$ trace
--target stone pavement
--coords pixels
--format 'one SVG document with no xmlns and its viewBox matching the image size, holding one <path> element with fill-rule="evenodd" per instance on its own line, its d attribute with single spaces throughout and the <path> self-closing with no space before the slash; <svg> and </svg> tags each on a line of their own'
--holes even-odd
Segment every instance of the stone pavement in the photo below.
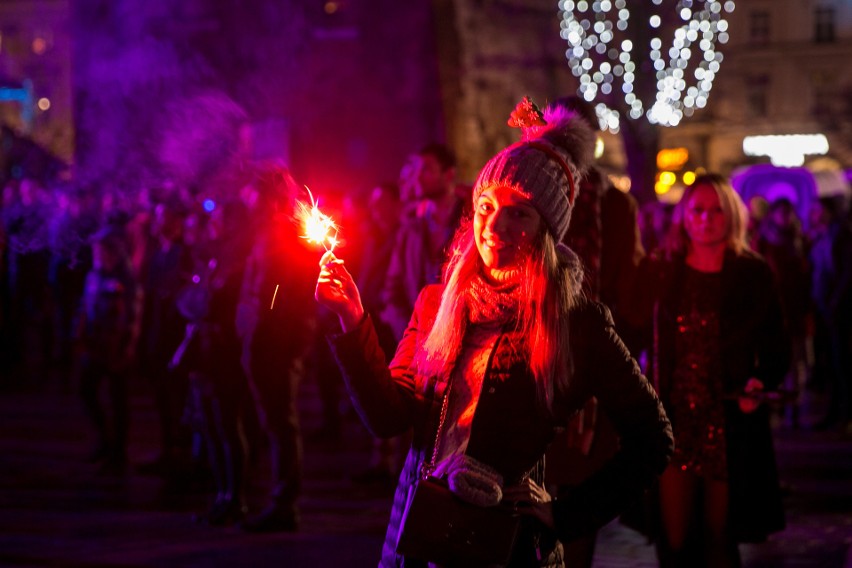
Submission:
<svg viewBox="0 0 852 568">
<path fill-rule="evenodd" d="M 204 510 L 207 499 L 202 482 L 170 487 L 158 478 L 140 475 L 133 468 L 123 477 L 103 475 L 83 458 L 92 444 L 77 396 L 59 393 L 50 385 L 0 393 L 0 566 L 122 567 L 343 566 L 376 566 L 391 499 L 390 488 L 358 486 L 349 477 L 367 465 L 370 441 L 362 427 L 347 413 L 344 442 L 336 447 L 307 439 L 305 446 L 305 481 L 302 531 L 292 534 L 248 535 L 235 528 L 212 528 L 192 523 L 192 513 Z M 852 567 L 852 439 L 836 433 L 775 430 L 783 482 L 787 488 L 788 528 L 765 544 L 742 546 L 745 567 Z M 601 531 L 595 559 L 595 567 L 656 567 L 653 549 L 640 535 L 614 522 Z M 143 384 L 133 384 L 130 461 L 138 463 L 155 452 L 156 436 L 155 416 Z M 320 409 L 315 384 L 305 383 L 300 391 L 303 425 L 308 433 L 319 426 Z M 255 509 L 262 504 L 264 466 L 261 460 L 250 468 L 255 479 L 249 491 L 249 502 Z"/>
</svg>

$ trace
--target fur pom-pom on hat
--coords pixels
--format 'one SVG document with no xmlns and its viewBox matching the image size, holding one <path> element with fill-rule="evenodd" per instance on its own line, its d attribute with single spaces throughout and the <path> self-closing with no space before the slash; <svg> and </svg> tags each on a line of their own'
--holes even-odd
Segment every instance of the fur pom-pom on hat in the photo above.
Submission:
<svg viewBox="0 0 852 568">
<path fill-rule="evenodd" d="M 523 140 L 504 149 L 489 160 L 478 175 L 473 192 L 474 203 L 484 188 L 499 185 L 511 187 L 527 197 L 545 221 L 549 230 L 557 242 L 561 241 L 567 231 L 579 182 L 593 161 L 595 134 L 584 119 L 564 107 L 547 108 L 539 120 L 516 121 L 523 130 Z M 531 103 L 526 96 L 519 106 L 529 107 Z M 516 108 L 513 117 L 520 112 Z"/>
</svg>

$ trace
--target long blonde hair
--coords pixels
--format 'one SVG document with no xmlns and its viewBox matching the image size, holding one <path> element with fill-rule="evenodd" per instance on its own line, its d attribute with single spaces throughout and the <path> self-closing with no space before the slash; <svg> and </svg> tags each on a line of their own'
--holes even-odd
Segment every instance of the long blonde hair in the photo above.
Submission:
<svg viewBox="0 0 852 568">
<path fill-rule="evenodd" d="M 671 225 L 668 233 L 662 244 L 663 252 L 667 258 L 684 255 L 688 252 L 690 240 L 685 227 L 686 209 L 690 199 L 699 186 L 710 186 L 716 193 L 727 224 L 726 247 L 738 255 L 749 249 L 746 237 L 748 214 L 745 205 L 726 177 L 713 173 L 708 173 L 697 177 L 693 183 L 686 187 L 680 200 L 676 205 L 673 211 Z"/>
<path fill-rule="evenodd" d="M 543 408 L 552 413 L 555 394 L 564 391 L 570 380 L 570 362 L 567 313 L 576 303 L 580 293 L 580 284 L 565 254 L 558 251 L 554 239 L 543 225 L 530 254 L 526 255 L 521 270 L 521 301 L 516 322 L 536 385 L 539 400 Z M 473 223 L 468 221 L 457 231 L 450 248 L 450 256 L 444 270 L 445 286 L 435 321 L 415 359 L 415 365 L 418 372 L 426 376 L 450 375 L 460 351 L 468 320 L 468 310 L 465 297 L 472 280 L 484 270 L 474 239 Z"/>
</svg>

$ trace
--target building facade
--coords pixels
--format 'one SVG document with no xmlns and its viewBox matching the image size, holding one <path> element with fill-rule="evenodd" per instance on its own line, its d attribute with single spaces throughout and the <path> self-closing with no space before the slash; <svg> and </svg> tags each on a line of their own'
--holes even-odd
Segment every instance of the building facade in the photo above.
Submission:
<svg viewBox="0 0 852 568">
<path fill-rule="evenodd" d="M 778 165 L 804 165 L 815 169 L 852 167 L 852 16 L 852 3 L 842 0 L 739 0 L 733 13 L 729 15 L 730 42 L 722 48 L 724 61 L 706 108 L 676 128 L 663 130 L 662 147 L 689 149 L 690 165 L 728 174 L 743 165 L 779 160 Z M 774 145 L 787 150 L 798 149 L 803 152 L 802 164 L 784 163 L 783 157 L 771 158 Z M 821 134 L 827 139 L 827 150 L 815 147 L 802 138 L 770 139 L 757 137 Z M 755 147 L 746 154 L 743 143 L 749 139 Z"/>
</svg>

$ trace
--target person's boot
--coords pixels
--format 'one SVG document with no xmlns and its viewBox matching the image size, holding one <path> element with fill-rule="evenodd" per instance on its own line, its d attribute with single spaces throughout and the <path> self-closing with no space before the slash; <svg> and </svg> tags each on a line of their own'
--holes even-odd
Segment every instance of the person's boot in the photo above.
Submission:
<svg viewBox="0 0 852 568">
<path fill-rule="evenodd" d="M 261 513 L 242 522 L 240 526 L 244 531 L 255 533 L 282 532 L 294 532 L 298 530 L 299 526 L 299 513 L 295 506 L 291 506 L 287 507 L 273 504 L 266 507 Z"/>
<path fill-rule="evenodd" d="M 225 526 L 229 526 L 243 521 L 247 512 L 247 506 L 241 499 L 217 499 L 211 507 L 206 513 L 194 516 L 194 521 L 200 524 L 205 524 L 218 527 Z"/>
</svg>

